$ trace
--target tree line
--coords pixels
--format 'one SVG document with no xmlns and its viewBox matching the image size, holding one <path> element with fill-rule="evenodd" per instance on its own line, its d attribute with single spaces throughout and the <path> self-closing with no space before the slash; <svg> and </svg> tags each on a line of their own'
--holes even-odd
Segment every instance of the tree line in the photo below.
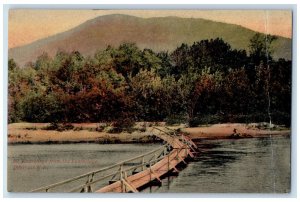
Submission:
<svg viewBox="0 0 300 202">
<path fill-rule="evenodd" d="M 109 46 L 104 50 L 97 51 L 93 56 L 84 57 L 80 52 L 76 51 L 69 53 L 60 51 L 53 57 L 49 57 L 47 53 L 40 55 L 35 62 L 28 63 L 23 67 L 19 67 L 13 59 L 9 59 L 8 66 L 9 70 L 8 103 L 8 118 L 10 123 L 18 121 L 67 123 L 76 122 L 112 122 L 116 124 L 127 125 L 135 121 L 166 121 L 170 123 L 186 123 L 193 125 L 204 123 L 233 122 L 253 122 L 270 121 L 280 124 L 290 125 L 291 113 L 291 62 L 284 59 L 272 60 L 272 42 L 277 38 L 269 35 L 255 34 L 249 42 L 249 52 L 234 49 L 220 38 L 198 41 L 191 45 L 183 44 L 171 52 L 156 52 L 150 49 L 141 49 L 134 43 L 125 43 L 116 48 Z"/>
</svg>

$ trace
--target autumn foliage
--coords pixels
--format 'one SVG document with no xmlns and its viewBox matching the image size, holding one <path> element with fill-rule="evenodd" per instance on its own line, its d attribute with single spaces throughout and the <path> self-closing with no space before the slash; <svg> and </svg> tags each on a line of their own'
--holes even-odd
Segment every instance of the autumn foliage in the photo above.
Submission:
<svg viewBox="0 0 300 202">
<path fill-rule="evenodd" d="M 179 122 L 193 125 L 201 123 L 228 122 L 248 122 L 269 121 L 269 111 L 275 123 L 290 125 L 291 97 L 291 62 L 281 59 L 274 61 L 271 56 L 271 52 L 261 47 L 260 38 L 256 36 L 249 42 L 252 52 L 248 53 L 244 50 L 236 50 L 219 38 L 215 39 L 199 41 L 191 45 L 183 44 L 171 53 L 165 52 L 157 53 L 149 49 L 140 50 L 135 44 L 124 43 L 117 48 L 108 46 L 106 50 L 97 51 L 93 57 L 81 55 L 78 51 L 69 53 L 59 52 L 52 58 L 45 53 L 32 62 L 23 67 L 19 67 L 13 59 L 9 59 L 9 93 L 8 98 L 9 122 L 27 121 L 32 122 L 109 122 L 120 127 L 128 126 L 134 121 L 164 121 L 176 118 Z"/>
</svg>

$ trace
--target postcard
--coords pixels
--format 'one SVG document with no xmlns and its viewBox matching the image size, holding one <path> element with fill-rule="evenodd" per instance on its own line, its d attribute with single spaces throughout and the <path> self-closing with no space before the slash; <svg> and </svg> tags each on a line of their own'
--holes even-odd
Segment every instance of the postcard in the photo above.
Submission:
<svg viewBox="0 0 300 202">
<path fill-rule="evenodd" d="M 8 23 L 8 127 L 7 192 L 129 193 L 291 193 L 291 115 L 292 40 L 292 10 L 89 10 L 20 9 L 10 9 Z"/>
</svg>

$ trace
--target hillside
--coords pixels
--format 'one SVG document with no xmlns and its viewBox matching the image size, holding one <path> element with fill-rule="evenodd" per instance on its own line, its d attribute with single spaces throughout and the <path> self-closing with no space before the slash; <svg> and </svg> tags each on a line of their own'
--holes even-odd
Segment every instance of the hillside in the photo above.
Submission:
<svg viewBox="0 0 300 202">
<path fill-rule="evenodd" d="M 14 58 L 17 63 L 22 66 L 29 61 L 33 61 L 45 51 L 52 57 L 58 50 L 72 51 L 77 50 L 84 55 L 92 55 L 96 50 L 106 48 L 107 45 L 117 46 L 124 42 L 134 42 L 141 48 L 149 48 L 158 51 L 172 51 L 182 43 L 186 43 L 191 44 L 196 41 L 207 39 L 220 37 L 237 49 L 248 49 L 249 40 L 256 32 L 240 26 L 201 19 L 170 17 L 160 17 L 147 19 L 124 15 L 108 15 L 98 17 L 88 21 L 70 30 L 44 39 L 39 40 L 25 46 L 13 48 L 9 50 L 9 57 Z M 274 59 L 282 58 L 291 59 L 291 39 L 280 37 L 274 44 Z"/>
</svg>

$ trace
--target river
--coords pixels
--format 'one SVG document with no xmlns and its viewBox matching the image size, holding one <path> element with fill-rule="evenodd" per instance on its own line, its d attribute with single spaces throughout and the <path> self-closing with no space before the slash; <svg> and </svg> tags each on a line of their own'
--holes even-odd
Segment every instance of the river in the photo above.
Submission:
<svg viewBox="0 0 300 202">
<path fill-rule="evenodd" d="M 154 186 L 145 189 L 141 192 L 164 193 L 263 193 L 285 193 L 290 191 L 290 137 L 279 136 L 270 138 L 257 138 L 228 140 L 205 140 L 196 142 L 201 151 L 194 160 L 188 164 L 185 168 L 181 168 L 179 175 L 163 179 L 162 186 Z M 33 189 L 50 184 L 94 170 L 111 165 L 122 160 L 133 157 L 159 147 L 159 144 L 55 144 L 51 145 L 8 145 L 8 190 L 16 192 L 27 192 Z"/>
</svg>

